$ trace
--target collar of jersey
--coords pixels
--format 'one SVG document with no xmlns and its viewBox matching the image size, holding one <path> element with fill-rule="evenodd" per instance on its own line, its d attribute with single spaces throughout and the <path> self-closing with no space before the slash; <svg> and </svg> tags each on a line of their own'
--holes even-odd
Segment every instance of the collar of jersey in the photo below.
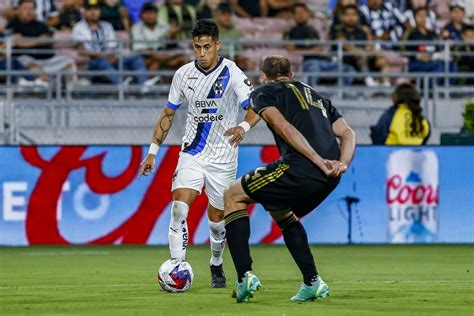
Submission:
<svg viewBox="0 0 474 316">
<path fill-rule="evenodd" d="M 207 76 L 217 69 L 222 63 L 224 58 L 221 56 L 220 55 L 217 63 L 216 66 L 214 66 L 211 70 L 207 71 L 206 71 L 200 67 L 196 59 L 195 62 L 195 67 L 202 73 Z"/>
</svg>

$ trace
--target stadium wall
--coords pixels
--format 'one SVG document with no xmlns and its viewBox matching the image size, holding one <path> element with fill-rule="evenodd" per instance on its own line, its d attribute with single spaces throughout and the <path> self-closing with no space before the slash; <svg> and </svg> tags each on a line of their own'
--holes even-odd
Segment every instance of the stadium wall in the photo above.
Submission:
<svg viewBox="0 0 474 316">
<path fill-rule="evenodd" d="M 148 149 L 140 146 L 92 146 L 32 147 L 0 146 L 0 244 L 9 246 L 41 244 L 166 244 L 171 198 L 170 187 L 180 148 L 175 146 L 162 148 L 158 154 L 156 172 L 150 177 L 137 178 L 138 168 Z M 422 148 L 359 146 L 354 161 L 338 187 L 318 209 L 303 219 L 311 243 L 348 243 L 348 204 L 351 204 L 351 241 L 355 243 L 474 243 L 474 211 L 474 148 L 430 146 Z M 261 205 L 251 207 L 251 243 L 283 243 L 279 231 Z M 279 154 L 274 146 L 244 146 L 240 148 L 238 175 L 277 158 Z M 189 216 L 190 242 L 194 244 L 206 243 L 208 239 L 206 212 L 207 198 L 203 194 L 195 201 Z"/>
</svg>

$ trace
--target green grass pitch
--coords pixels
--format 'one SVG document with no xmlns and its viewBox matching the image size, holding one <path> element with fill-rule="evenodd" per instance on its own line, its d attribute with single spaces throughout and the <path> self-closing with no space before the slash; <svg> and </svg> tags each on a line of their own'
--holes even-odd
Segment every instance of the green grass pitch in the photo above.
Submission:
<svg viewBox="0 0 474 316">
<path fill-rule="evenodd" d="M 254 271 L 261 279 L 263 287 L 248 304 L 238 304 L 230 297 L 235 279 L 235 272 L 227 249 L 225 256 L 225 267 L 228 279 L 228 289 L 210 289 L 208 261 L 209 251 L 206 246 L 191 246 L 188 250 L 188 260 L 192 264 L 195 274 L 194 283 L 190 291 L 180 294 L 160 292 L 156 277 L 157 268 L 168 256 L 168 247 L 117 246 L 0 248 L 0 315 L 20 314 L 43 315 L 57 314 L 116 315 L 249 315 L 365 315 L 380 314 L 403 315 L 474 315 L 474 245 L 394 246 L 370 245 L 340 246 L 313 246 L 319 271 L 330 287 L 331 296 L 325 300 L 299 304 L 289 302 L 289 298 L 296 292 L 300 283 L 300 274 L 284 246 L 255 246 L 251 248 L 254 259 Z"/>
</svg>

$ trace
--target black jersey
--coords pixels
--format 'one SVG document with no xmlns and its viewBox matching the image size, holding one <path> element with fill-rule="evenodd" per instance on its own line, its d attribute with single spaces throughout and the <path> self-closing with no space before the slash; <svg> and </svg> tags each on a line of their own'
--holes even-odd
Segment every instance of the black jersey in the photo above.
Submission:
<svg viewBox="0 0 474 316">
<path fill-rule="evenodd" d="M 250 96 L 252 108 L 259 114 L 269 107 L 273 106 L 277 108 L 287 120 L 304 136 L 315 151 L 324 159 L 338 160 L 340 152 L 338 143 L 332 129 L 332 124 L 341 116 L 337 109 L 332 105 L 330 100 L 322 96 L 309 86 L 301 82 L 292 80 L 290 81 L 284 81 L 272 82 L 261 86 L 252 92 Z M 307 159 L 289 145 L 269 126 L 274 136 L 278 148 L 283 159 Z"/>
</svg>

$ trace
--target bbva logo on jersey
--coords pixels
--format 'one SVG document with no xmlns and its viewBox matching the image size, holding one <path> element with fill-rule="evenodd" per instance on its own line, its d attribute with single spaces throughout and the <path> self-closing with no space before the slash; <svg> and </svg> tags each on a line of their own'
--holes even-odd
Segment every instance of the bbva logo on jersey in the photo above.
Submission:
<svg viewBox="0 0 474 316">
<path fill-rule="evenodd" d="M 221 73 L 220 73 L 215 81 L 211 87 L 211 88 L 207 97 L 209 99 L 213 99 L 222 98 L 223 95 L 228 84 L 230 80 L 230 74 L 229 70 L 227 66 L 225 66 Z"/>
</svg>

